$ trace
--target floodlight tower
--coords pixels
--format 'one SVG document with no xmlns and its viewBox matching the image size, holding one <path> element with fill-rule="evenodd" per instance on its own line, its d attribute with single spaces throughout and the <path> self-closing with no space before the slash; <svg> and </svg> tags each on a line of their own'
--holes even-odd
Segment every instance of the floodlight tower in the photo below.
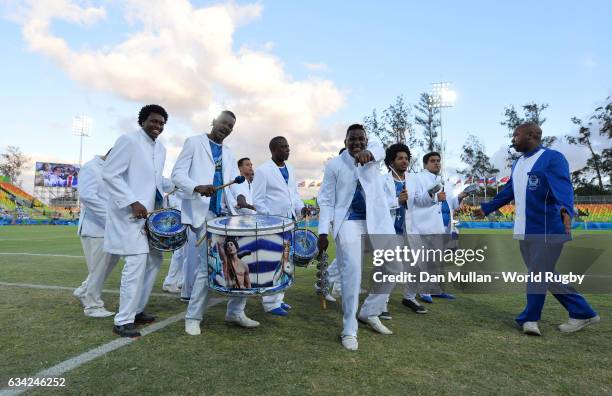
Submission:
<svg viewBox="0 0 612 396">
<path fill-rule="evenodd" d="M 442 113 L 442 109 L 453 107 L 457 97 L 456 92 L 452 90 L 452 82 L 437 82 L 432 84 L 431 103 L 432 107 L 439 109 L 440 121 L 440 139 L 442 151 L 442 163 L 441 174 L 444 175 L 444 169 L 446 160 L 445 155 L 445 145 L 443 136 Z"/>
<path fill-rule="evenodd" d="M 80 138 L 79 166 L 80 168 L 82 165 L 83 140 L 84 137 L 89 137 L 90 135 L 92 120 L 91 118 L 85 115 L 82 115 L 74 117 L 73 122 L 73 135 L 79 136 Z"/>
</svg>

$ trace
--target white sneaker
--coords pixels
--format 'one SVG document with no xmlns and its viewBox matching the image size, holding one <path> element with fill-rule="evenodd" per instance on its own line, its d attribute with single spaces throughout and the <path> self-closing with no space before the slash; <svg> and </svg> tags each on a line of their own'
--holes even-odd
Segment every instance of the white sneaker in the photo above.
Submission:
<svg viewBox="0 0 612 396">
<path fill-rule="evenodd" d="M 189 319 L 185 319 L 185 332 L 190 335 L 194 336 L 201 335 L 200 322 L 199 320 Z"/>
<path fill-rule="evenodd" d="M 558 327 L 560 331 L 566 333 L 570 333 L 578 331 L 590 325 L 595 324 L 600 322 L 600 317 L 601 316 L 597 315 L 593 317 L 586 319 L 577 319 L 569 318 L 567 322 L 560 325 Z"/>
<path fill-rule="evenodd" d="M 227 316 L 225 317 L 225 321 L 229 323 L 233 323 L 246 328 L 252 328 L 256 327 L 260 325 L 260 323 L 247 317 L 245 313 L 235 316 Z"/>
<path fill-rule="evenodd" d="M 325 296 L 325 300 L 329 302 L 334 302 L 335 304 L 336 300 L 331 294 L 326 294 Z"/>
<path fill-rule="evenodd" d="M 83 308 L 86 306 L 84 298 L 84 296 L 79 293 L 77 293 L 78 289 L 73 293 L 73 296 L 79 303 Z"/>
<path fill-rule="evenodd" d="M 523 329 L 523 333 L 529 335 L 541 336 L 541 333 L 538 327 L 538 322 L 524 322 L 522 327 Z"/>
<path fill-rule="evenodd" d="M 104 308 L 92 308 L 88 309 L 84 309 L 84 314 L 89 317 L 98 318 L 102 318 L 109 317 L 115 315 L 115 312 L 113 312 L 109 311 Z"/>
<path fill-rule="evenodd" d="M 392 332 L 392 331 L 382 324 L 380 320 L 377 316 L 374 316 L 370 317 L 358 317 L 358 320 L 364 323 L 369 325 L 372 329 L 381 334 L 388 335 L 394 334 Z"/>
<path fill-rule="evenodd" d="M 164 285 L 162 288 L 162 290 L 169 293 L 176 294 L 181 292 L 180 288 L 179 288 L 175 285 Z"/>
<path fill-rule="evenodd" d="M 345 335 L 347 336 L 342 336 L 342 337 L 341 341 L 343 346 L 348 350 L 352 351 L 356 351 L 358 348 L 358 344 L 357 337 L 353 336 L 351 336 Z"/>
<path fill-rule="evenodd" d="M 332 290 L 331 295 L 336 298 L 338 298 L 342 296 L 342 290 L 340 282 L 334 282 L 332 288 Z"/>
</svg>

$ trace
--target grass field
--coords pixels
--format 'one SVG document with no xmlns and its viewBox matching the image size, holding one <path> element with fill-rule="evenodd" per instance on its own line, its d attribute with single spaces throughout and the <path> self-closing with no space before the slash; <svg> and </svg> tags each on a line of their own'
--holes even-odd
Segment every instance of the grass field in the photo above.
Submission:
<svg viewBox="0 0 612 396">
<path fill-rule="evenodd" d="M 288 318 L 278 318 L 264 313 L 259 299 L 249 299 L 247 314 L 262 323 L 257 329 L 242 329 L 224 323 L 225 304 L 219 304 L 208 310 L 201 337 L 186 336 L 183 321 L 178 321 L 65 373 L 66 386 L 60 390 L 72 394 L 237 394 L 250 393 L 287 394 L 408 394 L 449 394 L 464 393 L 487 394 L 602 394 L 612 392 L 612 295 L 588 295 L 589 300 L 602 318 L 602 323 L 575 334 L 560 334 L 555 327 L 567 319 L 565 312 L 553 297 L 548 298 L 540 327 L 544 337 L 526 337 L 518 331 L 512 319 L 525 303 L 523 294 L 459 294 L 456 301 L 438 301 L 428 306 L 430 314 L 417 316 L 402 306 L 400 294 L 395 295 L 389 307 L 394 319 L 386 323 L 395 333 L 390 336 L 377 335 L 364 326 L 359 330 L 359 352 L 347 352 L 340 346 L 341 314 L 338 304 L 331 304 L 322 312 L 313 289 L 315 269 L 297 268 L 297 283 L 286 294 L 285 300 L 295 308 Z M 6 388 L 9 378 L 29 376 L 118 338 L 111 333 L 112 319 L 87 319 L 69 289 L 54 290 L 10 285 L 6 283 L 56 286 L 76 288 L 86 276 L 86 267 L 75 227 L 47 226 L 9 226 L 0 229 L 0 389 Z M 166 258 L 147 311 L 158 315 L 158 322 L 183 312 L 186 304 L 161 293 L 161 283 L 169 265 Z M 105 287 L 110 290 L 118 290 L 120 273 L 119 267 L 111 275 Z M 118 294 L 110 292 L 103 296 L 109 310 L 117 307 Z M 37 388 L 28 391 L 33 394 L 55 392 L 60 388 Z"/>
</svg>

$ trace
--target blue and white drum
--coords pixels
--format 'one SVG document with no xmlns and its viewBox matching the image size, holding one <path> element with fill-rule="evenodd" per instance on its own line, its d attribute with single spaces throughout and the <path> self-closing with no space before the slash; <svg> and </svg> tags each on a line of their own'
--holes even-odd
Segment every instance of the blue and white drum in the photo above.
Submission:
<svg viewBox="0 0 612 396">
<path fill-rule="evenodd" d="M 221 294 L 229 296 L 249 296 L 268 295 L 282 292 L 294 283 L 292 258 L 293 230 L 295 225 L 293 220 L 284 217 L 263 215 L 245 215 L 239 216 L 221 217 L 207 221 L 207 240 L 209 288 Z"/>
<path fill-rule="evenodd" d="M 147 233 L 150 246 L 157 250 L 164 251 L 173 251 L 182 247 L 187 241 L 187 226 L 181 223 L 181 211 L 169 208 L 158 211 L 149 215 L 145 223 L 145 228 Z"/>
<path fill-rule="evenodd" d="M 310 262 L 316 255 L 318 251 L 317 243 L 318 239 L 316 235 L 312 231 L 305 229 L 297 229 L 294 234 L 294 250 L 293 261 L 296 266 L 303 267 L 307 267 Z"/>
</svg>

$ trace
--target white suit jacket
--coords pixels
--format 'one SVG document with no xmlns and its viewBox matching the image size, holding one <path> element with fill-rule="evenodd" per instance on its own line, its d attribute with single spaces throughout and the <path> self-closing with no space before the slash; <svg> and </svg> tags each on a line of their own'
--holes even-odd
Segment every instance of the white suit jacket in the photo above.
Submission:
<svg viewBox="0 0 612 396">
<path fill-rule="evenodd" d="M 79 183 L 78 187 L 79 197 L 81 207 L 77 235 L 85 237 L 91 237 L 104 238 L 106 217 L 107 210 L 108 194 L 103 183 L 102 176 L 102 169 L 104 162 L 100 156 L 95 156 L 93 159 L 85 163 L 81 168 L 79 174 Z"/>
<path fill-rule="evenodd" d="M 129 205 L 137 201 L 146 207 L 147 211 L 153 211 L 155 207 L 156 189 L 162 194 L 166 191 L 170 191 L 173 187 L 169 180 L 163 177 L 162 172 L 164 167 L 166 151 L 162 143 L 158 139 L 154 141 L 142 130 L 121 135 L 115 143 L 109 155 L 104 162 L 102 173 L 103 180 L 110 197 L 108 201 L 104 245 L 104 251 L 115 254 L 124 255 L 140 254 L 149 252 L 149 246 L 147 237 L 144 231 L 145 219 L 131 219 L 132 211 Z"/>
<path fill-rule="evenodd" d="M 407 229 L 409 234 L 444 234 L 448 231 L 443 222 L 441 204 L 437 198 L 437 193 L 433 198 L 429 196 L 428 190 L 441 182 L 441 177 L 426 170 L 424 170 L 411 179 L 414 181 L 414 198 L 409 206 L 410 216 Z M 459 205 L 458 198 L 452 192 L 450 186 L 443 189 L 446 193 L 446 200 L 450 210 L 450 224 L 452 224 L 453 216 L 453 212 Z"/>
<path fill-rule="evenodd" d="M 389 197 L 385 187 L 384 175 L 380 173 L 380 162 L 384 156 L 384 150 L 381 145 L 367 147 L 374 155 L 376 161 L 357 167 L 354 162 L 354 158 L 346 151 L 329 161 L 326 165 L 322 184 L 317 200 L 320 208 L 318 233 L 328 235 L 331 223 L 333 220 L 333 238 L 337 236 L 342 224 L 347 217 L 357 184 L 357 180 L 359 180 L 365 193 L 366 203 L 366 216 L 367 230 L 369 234 L 395 234 L 392 218 L 390 214 Z"/>
<path fill-rule="evenodd" d="M 201 196 L 193 190 L 199 185 L 213 185 L 215 166 L 208 137 L 203 134 L 190 137 L 185 142 L 182 150 L 178 157 L 172 172 L 172 182 L 180 189 L 183 198 L 181 208 L 181 219 L 183 224 L 189 224 L 196 228 L 201 227 L 204 223 L 209 209 L 210 197 Z M 237 166 L 237 162 L 231 150 L 227 145 L 222 144 L 222 161 L 223 183 L 228 183 L 234 180 L 240 174 Z M 237 214 L 236 205 L 236 183 L 228 188 L 223 188 L 222 198 L 231 215 Z"/>
<path fill-rule="evenodd" d="M 274 215 L 298 219 L 304 206 L 300 198 L 297 188 L 297 184 L 293 167 L 286 163 L 287 170 L 289 175 L 288 184 L 284 179 L 277 165 L 270 159 L 257 168 L 252 185 L 254 206 L 259 214 L 263 214 Z"/>
<path fill-rule="evenodd" d="M 246 181 L 236 185 L 234 192 L 237 198 L 238 195 L 243 195 L 247 203 L 254 206 L 253 199 L 252 191 L 253 187 L 251 182 Z M 238 214 L 242 214 L 246 215 L 258 213 L 254 210 L 246 208 L 237 209 Z"/>
</svg>

